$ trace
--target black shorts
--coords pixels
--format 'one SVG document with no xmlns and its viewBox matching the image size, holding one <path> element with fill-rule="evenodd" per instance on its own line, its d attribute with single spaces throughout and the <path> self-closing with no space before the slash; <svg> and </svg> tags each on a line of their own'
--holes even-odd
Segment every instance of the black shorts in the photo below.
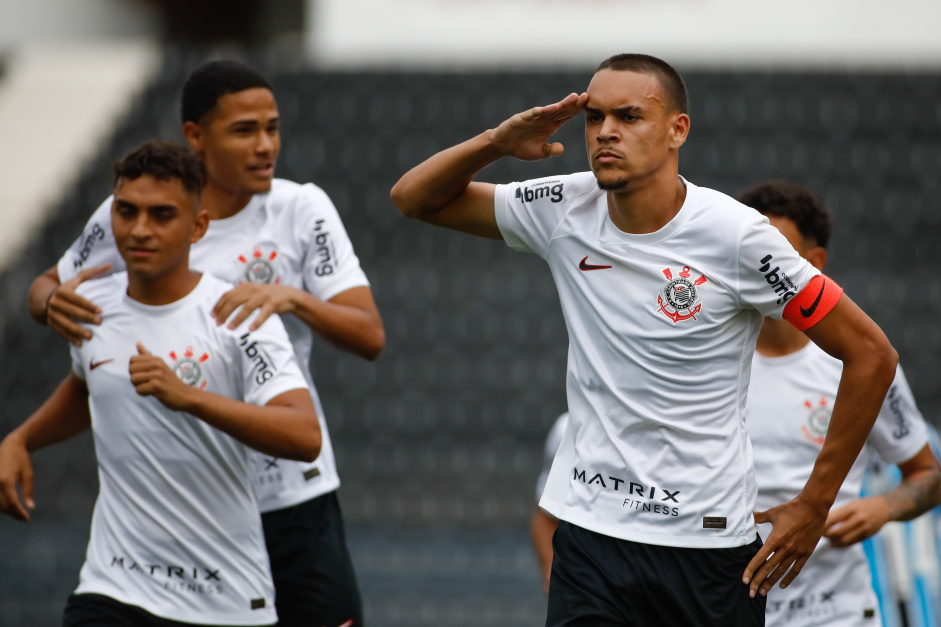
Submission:
<svg viewBox="0 0 941 627">
<path fill-rule="evenodd" d="M 126 604 L 104 595 L 88 593 L 86 594 L 73 594 L 69 596 L 63 615 L 63 627 L 208 627 L 205 625 L 199 625 L 165 619 L 154 615 L 136 606 Z"/>
<path fill-rule="evenodd" d="M 295 506 L 262 514 L 262 518 L 275 588 L 275 601 L 280 627 L 363 627 L 362 602 L 351 559 L 346 544 L 343 522 L 337 495 L 335 491 Z"/>
<path fill-rule="evenodd" d="M 677 548 L 643 544 L 609 537 L 561 521 L 553 538 L 554 555 L 551 573 L 546 627 L 658 627 L 671 626 L 694 627 L 761 627 L 765 625 L 765 596 L 749 598 L 749 587 L 742 583 L 742 575 L 748 563 L 762 546 L 760 539 L 746 546 L 724 549 Z"/>
</svg>

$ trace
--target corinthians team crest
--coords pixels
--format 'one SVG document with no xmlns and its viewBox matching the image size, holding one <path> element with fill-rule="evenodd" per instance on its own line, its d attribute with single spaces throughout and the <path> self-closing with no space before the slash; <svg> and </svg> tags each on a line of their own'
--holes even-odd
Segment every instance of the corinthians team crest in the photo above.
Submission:
<svg viewBox="0 0 941 627">
<path fill-rule="evenodd" d="M 703 309 L 698 289 L 703 284 L 707 282 L 706 276 L 701 276 L 693 281 L 690 280 L 691 274 L 689 266 L 684 266 L 678 277 L 674 277 L 670 268 L 665 268 L 662 272 L 668 282 L 658 295 L 658 313 L 662 313 L 672 320 L 674 324 L 684 320 L 692 319 L 697 320 L 696 315 Z"/>
<path fill-rule="evenodd" d="M 238 260 L 246 266 L 243 275 L 247 282 L 267 284 L 278 284 L 280 280 L 276 273 L 273 262 L 278 255 L 277 250 L 273 250 L 265 256 L 260 246 L 254 246 L 251 256 L 239 255 Z"/>
<path fill-rule="evenodd" d="M 180 358 L 174 350 L 168 354 L 173 361 L 171 367 L 177 376 L 187 385 L 203 389 L 207 386 L 207 382 L 203 377 L 203 369 L 201 364 L 207 361 L 210 357 L 208 353 L 204 353 L 196 359 L 194 350 L 192 346 L 188 346 L 183 354 Z"/>
<path fill-rule="evenodd" d="M 828 429 L 831 416 L 831 410 L 826 396 L 821 396 L 816 406 L 809 400 L 804 400 L 804 405 L 810 412 L 805 423 L 801 427 L 802 432 L 807 439 L 819 445 L 823 446 Z"/>
</svg>

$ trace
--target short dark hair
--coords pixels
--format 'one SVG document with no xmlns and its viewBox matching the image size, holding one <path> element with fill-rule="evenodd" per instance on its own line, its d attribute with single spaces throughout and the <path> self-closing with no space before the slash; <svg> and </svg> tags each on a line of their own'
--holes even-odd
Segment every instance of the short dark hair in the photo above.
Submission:
<svg viewBox="0 0 941 627">
<path fill-rule="evenodd" d="M 813 241 L 819 246 L 826 248 L 831 235 L 832 225 L 830 213 L 821 199 L 809 190 L 795 183 L 784 180 L 772 180 L 755 185 L 742 192 L 738 198 L 740 202 L 757 210 L 764 215 L 781 217 L 789 219 L 795 224 L 802 237 Z"/>
<path fill-rule="evenodd" d="M 183 189 L 198 198 L 201 194 L 207 178 L 205 166 L 202 162 L 189 148 L 172 141 L 162 140 L 152 140 L 135 147 L 114 164 L 115 185 L 122 179 L 135 180 L 146 174 L 162 181 L 180 179 Z"/>
<path fill-rule="evenodd" d="M 181 101 L 181 115 L 183 123 L 190 122 L 199 123 L 207 113 L 214 109 L 221 96 L 254 88 L 264 88 L 274 92 L 271 84 L 261 72 L 240 62 L 229 60 L 220 60 L 207 63 L 192 72 L 184 86 Z"/>
<path fill-rule="evenodd" d="M 689 97 L 686 85 L 678 71 L 666 62 L 658 58 L 644 54 L 630 53 L 614 55 L 602 62 L 598 67 L 596 72 L 607 69 L 618 71 L 628 71 L 653 75 L 657 77 L 673 108 L 688 115 L 689 105 Z"/>
</svg>

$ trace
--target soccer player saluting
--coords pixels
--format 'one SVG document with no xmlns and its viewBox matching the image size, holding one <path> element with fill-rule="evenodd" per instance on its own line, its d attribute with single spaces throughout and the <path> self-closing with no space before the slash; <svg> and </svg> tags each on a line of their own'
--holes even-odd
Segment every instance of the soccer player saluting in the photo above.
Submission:
<svg viewBox="0 0 941 627">
<path fill-rule="evenodd" d="M 876 594 L 873 590 L 869 566 L 859 542 L 876 533 L 886 522 L 911 520 L 941 503 L 941 469 L 929 446 L 927 427 L 917 408 L 900 366 L 865 446 L 840 489 L 826 523 L 825 537 L 807 562 L 800 577 L 786 590 L 770 590 L 766 610 L 767 625 L 802 627 L 861 627 L 881 624 Z M 767 318 L 758 337 L 747 404 L 747 425 L 754 449 L 759 509 L 766 509 L 797 496 L 812 471 L 816 457 L 826 439 L 833 401 L 839 384 L 842 364 L 828 355 L 790 324 Z M 821 271 L 825 266 L 831 229 L 829 214 L 821 200 L 803 187 L 786 181 L 773 181 L 757 185 L 742 193 L 738 200 L 766 215 L 803 257 Z M 903 476 L 900 487 L 883 495 L 859 499 L 867 462 L 874 452 L 886 463 L 897 464 Z"/>
<path fill-rule="evenodd" d="M 689 132 L 686 88 L 679 74 L 664 61 L 643 55 L 618 55 L 600 64 L 585 93 L 517 114 L 495 128 L 435 155 L 405 174 L 392 189 L 392 200 L 406 216 L 481 236 L 505 240 L 512 248 L 541 255 L 549 265 L 558 290 L 570 340 L 567 381 L 570 424 L 553 464 L 540 505 L 561 521 L 555 535 L 546 625 L 759 625 L 764 621 L 764 595 L 778 581 L 787 586 L 794 578 L 820 538 L 831 503 L 866 438 L 894 374 L 897 356 L 881 330 L 832 282 L 803 260 L 765 218 L 723 194 L 696 186 L 678 175 L 678 153 Z M 764 315 L 789 320 L 845 365 L 828 435 L 809 480 L 796 499 L 754 515 L 756 488 L 744 413 L 751 357 Z M 592 171 L 499 186 L 473 181 L 479 169 L 504 156 L 533 160 L 560 154 L 563 146 L 547 143 L 550 135 L 584 109 L 586 143 Z M 757 538 L 756 521 L 775 525 L 763 547 Z"/>
<path fill-rule="evenodd" d="M 267 625 L 276 623 L 273 588 L 253 484 L 254 457 L 248 446 L 275 456 L 311 461 L 320 453 L 321 436 L 314 406 L 284 328 L 277 317 L 258 329 L 217 327 L 211 309 L 231 285 L 189 268 L 190 245 L 204 235 L 210 217 L 198 205 L 205 174 L 203 165 L 187 148 L 168 142 L 149 142 L 128 153 L 116 166 L 111 232 L 128 271 L 84 283 L 77 293 L 102 305 L 102 320 L 92 339 L 72 348 L 72 372 L 35 414 L 6 438 L 0 452 L 5 456 L 20 449 L 7 443 L 18 440 L 26 451 L 41 448 L 87 427 L 90 418 L 98 461 L 100 488 L 93 515 L 89 544 L 78 587 L 67 603 L 63 624 L 104 626 L 194 624 Z M 6 484 L 1 498 L 4 509 L 26 516 L 12 485 Z"/>
<path fill-rule="evenodd" d="M 211 219 L 206 236 L 192 247 L 192 267 L 239 285 L 220 298 L 213 311 L 219 323 L 234 327 L 257 312 L 251 327 L 256 329 L 271 313 L 280 313 L 311 391 L 323 433 L 322 453 L 314 464 L 300 463 L 259 454 L 256 484 L 276 589 L 281 627 L 362 625 L 362 604 L 346 541 L 336 491 L 340 484 L 327 424 L 308 368 L 314 333 L 341 349 L 370 360 L 376 358 L 384 345 L 383 326 L 366 279 L 335 207 L 320 187 L 273 178 L 280 147 L 280 119 L 271 84 L 260 72 L 235 61 L 215 61 L 194 70 L 183 88 L 181 111 L 185 138 L 207 167 L 208 179 L 202 202 Z M 74 294 L 74 286 L 96 273 L 124 265 L 113 249 L 107 214 L 110 198 L 94 213 L 82 235 L 56 265 L 35 281 L 30 293 L 30 313 L 74 343 L 93 336 L 93 327 L 78 328 L 72 318 L 92 324 L 107 310 L 103 304 Z"/>
</svg>

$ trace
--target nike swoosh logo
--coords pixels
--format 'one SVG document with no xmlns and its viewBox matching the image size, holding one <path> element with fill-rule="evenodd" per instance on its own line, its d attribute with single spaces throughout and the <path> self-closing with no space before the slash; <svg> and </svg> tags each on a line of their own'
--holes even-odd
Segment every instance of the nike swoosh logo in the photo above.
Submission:
<svg viewBox="0 0 941 627">
<path fill-rule="evenodd" d="M 103 365 L 114 361 L 113 357 L 112 359 L 109 359 L 96 362 L 92 359 L 89 364 L 89 371 L 93 370 Z"/>
<path fill-rule="evenodd" d="M 588 271 L 593 270 L 608 269 L 613 267 L 610 265 L 595 265 L 587 263 L 588 255 L 581 260 L 578 267 L 582 271 Z"/>
<path fill-rule="evenodd" d="M 824 290 L 826 286 L 825 280 L 818 295 L 812 304 L 807 310 L 800 306 L 800 311 L 802 315 L 806 318 L 810 318 L 814 313 L 821 300 Z"/>
</svg>

